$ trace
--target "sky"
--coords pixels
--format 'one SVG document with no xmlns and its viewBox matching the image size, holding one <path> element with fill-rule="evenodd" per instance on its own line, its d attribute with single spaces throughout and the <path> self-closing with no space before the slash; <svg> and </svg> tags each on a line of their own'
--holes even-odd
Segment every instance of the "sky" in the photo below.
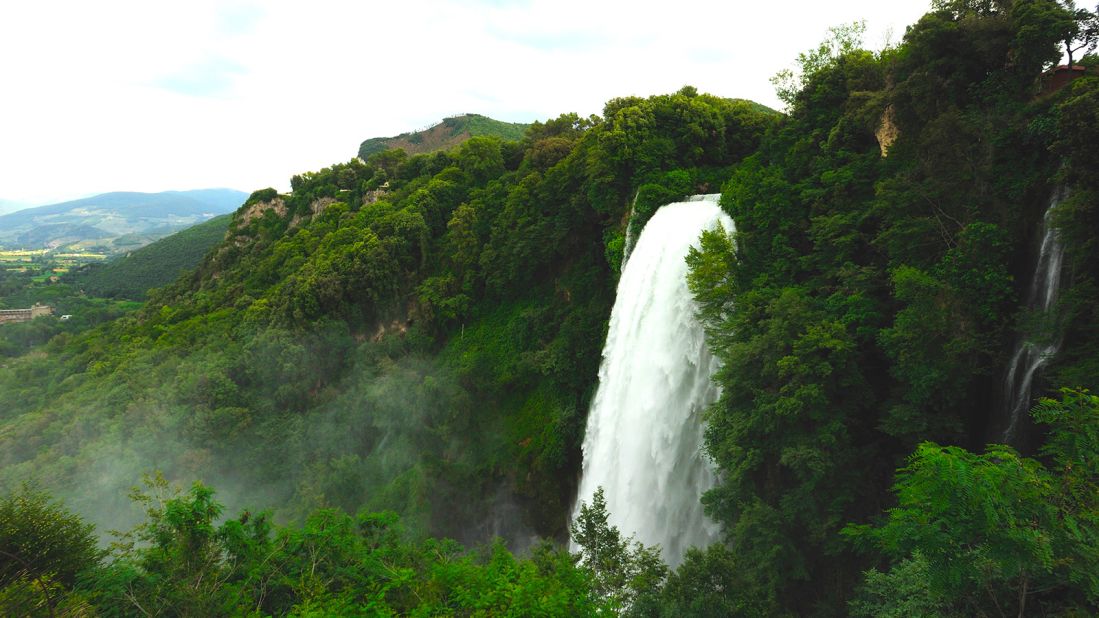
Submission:
<svg viewBox="0 0 1099 618">
<path fill-rule="evenodd" d="M 62 201 L 110 191 L 153 191 L 224 187 L 249 191 L 270 186 L 286 191 L 291 175 L 350 160 L 362 140 L 420 129 L 451 115 L 475 112 L 511 122 L 541 121 L 564 113 L 597 114 L 610 97 L 671 93 L 688 84 L 714 95 L 750 99 L 779 108 L 769 78 L 826 37 L 828 27 L 866 20 L 865 46 L 873 50 L 898 40 L 929 6 L 928 0 L 845 0 L 605 2 L 591 0 L 311 2 L 190 0 L 182 2 L 56 0 L 0 4 L 0 209 Z"/>
</svg>

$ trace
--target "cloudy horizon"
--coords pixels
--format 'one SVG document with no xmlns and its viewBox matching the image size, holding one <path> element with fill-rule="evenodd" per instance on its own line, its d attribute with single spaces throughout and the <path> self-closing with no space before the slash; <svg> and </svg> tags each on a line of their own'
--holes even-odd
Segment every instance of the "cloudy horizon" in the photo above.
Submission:
<svg viewBox="0 0 1099 618">
<path fill-rule="evenodd" d="M 477 113 L 510 122 L 533 122 L 566 113 L 597 114 L 610 97 L 670 93 L 689 83 L 704 92 L 779 106 L 768 77 L 793 64 L 796 55 L 824 40 L 829 27 L 865 19 L 867 48 L 877 49 L 894 40 L 929 7 L 927 0 L 814 2 L 711 7 L 694 0 L 678 3 L 616 3 L 482 0 L 478 2 L 431 1 L 369 5 L 328 1 L 299 5 L 291 3 L 204 0 L 169 6 L 137 1 L 90 3 L 9 3 L 0 8 L 0 50 L 9 61 L 0 67 L 6 96 L 0 129 L 0 209 L 63 201 L 111 191 L 156 191 L 224 187 L 248 191 L 270 186 L 286 190 L 292 175 L 351 159 L 362 140 L 415 130 L 460 113 Z"/>
</svg>

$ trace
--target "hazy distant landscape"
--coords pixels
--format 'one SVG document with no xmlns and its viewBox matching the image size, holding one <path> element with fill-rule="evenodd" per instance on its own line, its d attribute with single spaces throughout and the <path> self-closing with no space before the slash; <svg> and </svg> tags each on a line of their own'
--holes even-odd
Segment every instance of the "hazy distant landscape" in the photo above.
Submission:
<svg viewBox="0 0 1099 618">
<path fill-rule="evenodd" d="M 248 195 L 226 188 L 155 193 L 115 192 L 61 203 L 22 209 L 0 217 L 0 249 L 47 249 L 57 251 L 79 251 L 112 254 L 136 249 L 180 229 L 235 210 Z"/>
</svg>

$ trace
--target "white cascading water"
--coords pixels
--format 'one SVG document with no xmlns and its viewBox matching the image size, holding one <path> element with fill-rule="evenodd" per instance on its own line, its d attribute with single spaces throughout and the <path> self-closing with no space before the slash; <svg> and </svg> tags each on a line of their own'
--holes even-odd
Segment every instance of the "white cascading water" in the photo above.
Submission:
<svg viewBox="0 0 1099 618">
<path fill-rule="evenodd" d="M 719 526 L 705 517 L 699 497 L 716 481 L 712 465 L 703 451 L 703 410 L 717 399 L 720 391 L 711 379 L 719 364 L 707 347 L 702 326 L 696 318 L 696 305 L 688 289 L 686 256 L 703 231 L 721 226 L 732 232 L 733 222 L 717 205 L 719 194 L 697 196 L 661 207 L 646 224 L 621 275 L 599 372 L 599 385 L 589 413 L 583 448 L 583 468 L 577 503 L 590 501 L 598 487 L 603 487 L 611 526 L 647 545 L 661 545 L 663 559 L 673 567 L 679 565 L 688 546 L 706 547 L 719 538 Z"/>
<path fill-rule="evenodd" d="M 1018 427 L 1018 423 L 1029 407 L 1033 380 L 1036 374 L 1057 352 L 1061 344 L 1060 338 L 1055 336 L 1041 342 L 1034 342 L 1021 335 L 1016 343 L 1003 384 L 1003 398 L 1006 409 L 1007 426 L 1002 438 L 1005 443 L 1011 441 Z M 1052 213 L 1063 198 L 1059 191 L 1053 197 L 1043 219 L 1042 240 L 1026 303 L 1028 309 L 1048 314 L 1054 306 L 1058 296 L 1064 247 L 1060 240 L 1058 232 L 1051 222 Z"/>
<path fill-rule="evenodd" d="M 623 255 L 620 268 L 624 268 L 632 252 L 635 242 L 633 234 L 634 215 L 637 201 L 641 191 L 637 191 L 632 201 L 630 210 L 627 216 L 627 225 L 625 233 Z"/>
</svg>

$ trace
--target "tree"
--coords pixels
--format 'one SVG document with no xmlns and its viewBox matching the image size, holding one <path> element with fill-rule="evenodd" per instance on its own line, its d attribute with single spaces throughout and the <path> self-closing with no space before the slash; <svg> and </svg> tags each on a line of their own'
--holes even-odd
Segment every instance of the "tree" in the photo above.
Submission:
<svg viewBox="0 0 1099 618">
<path fill-rule="evenodd" d="M 97 567 L 101 558 L 92 526 L 41 491 L 24 486 L 18 491 L 0 499 L 0 615 L 22 615 L 32 607 L 46 610 L 41 615 L 53 614 L 58 607 L 67 603 L 68 592 L 76 585 L 79 576 Z"/>
<path fill-rule="evenodd" d="M 608 524 L 608 515 L 603 488 L 599 487 L 593 497 L 590 506 L 581 501 L 579 516 L 569 525 L 573 540 L 581 547 L 580 555 L 584 566 L 591 570 L 593 575 L 592 590 L 597 597 L 607 602 L 611 608 L 620 611 L 629 609 L 641 598 L 657 591 L 667 576 L 667 567 L 661 560 L 658 547 L 646 547 L 632 537 L 623 538 L 618 529 Z"/>
<path fill-rule="evenodd" d="M 132 608 L 136 607 L 144 613 L 170 610 L 183 615 L 213 615 L 225 612 L 229 600 L 226 583 L 230 573 L 223 566 L 223 551 L 221 535 L 215 523 L 222 513 L 223 506 L 214 500 L 214 491 L 197 481 L 185 495 L 170 486 L 163 476 L 158 473 L 144 478 L 148 490 L 134 489 L 130 498 L 145 508 L 146 518 L 144 523 L 122 537 L 116 546 L 121 563 L 115 565 L 115 573 L 123 573 L 119 594 Z M 120 565 L 129 565 L 137 568 L 128 570 Z"/>
<path fill-rule="evenodd" d="M 672 618 L 706 618 L 716 616 L 766 616 L 774 614 L 774 608 L 752 599 L 754 583 L 745 576 L 747 572 L 738 553 L 718 542 L 704 549 L 690 548 L 685 555 L 683 563 L 674 571 L 669 574 L 667 581 L 647 612 L 638 612 L 644 615 L 657 615 Z"/>
<path fill-rule="evenodd" d="M 815 48 L 799 54 L 797 60 L 798 67 L 796 71 L 791 69 L 783 69 L 769 80 L 775 88 L 777 96 L 789 107 L 793 106 L 796 98 L 812 77 L 839 57 L 860 49 L 866 29 L 865 20 L 828 28 L 829 36 Z"/>
<path fill-rule="evenodd" d="M 893 615 L 901 605 L 936 608 L 940 612 L 976 615 L 1025 615 L 1027 608 L 1039 605 L 1046 611 L 1096 611 L 1099 601 L 1099 398 L 1085 392 L 1064 390 L 1060 401 L 1046 399 L 1032 412 L 1036 421 L 1050 426 L 1050 437 L 1041 452 L 1048 464 L 1022 457 L 1007 445 L 989 445 L 981 455 L 956 447 L 923 442 L 899 472 L 894 487 L 899 502 L 879 528 L 849 525 L 843 534 L 860 542 L 869 542 L 895 561 L 889 573 L 868 572 L 863 597 L 856 605 L 860 614 Z M 881 594 L 883 581 L 906 594 L 889 596 Z"/>
<path fill-rule="evenodd" d="M 1005 9 L 1005 5 L 1010 6 L 1010 2 L 1003 0 L 933 0 L 931 8 L 935 11 L 943 11 L 951 13 L 956 17 L 960 17 L 968 15 L 990 15 Z"/>
<path fill-rule="evenodd" d="M 1074 64 L 1074 53 L 1079 52 L 1088 53 L 1094 50 L 1099 42 L 1099 6 L 1094 12 L 1086 9 L 1077 9 L 1074 0 L 1063 0 L 1065 8 L 1072 14 L 1074 24 L 1064 40 L 1065 50 L 1068 57 L 1068 65 L 1070 69 Z"/>
<path fill-rule="evenodd" d="M 478 184 L 483 184 L 503 173 L 504 169 L 504 161 L 501 149 L 501 143 L 499 139 L 483 136 L 475 136 L 466 141 L 458 148 L 457 159 L 459 167 Z"/>
</svg>

